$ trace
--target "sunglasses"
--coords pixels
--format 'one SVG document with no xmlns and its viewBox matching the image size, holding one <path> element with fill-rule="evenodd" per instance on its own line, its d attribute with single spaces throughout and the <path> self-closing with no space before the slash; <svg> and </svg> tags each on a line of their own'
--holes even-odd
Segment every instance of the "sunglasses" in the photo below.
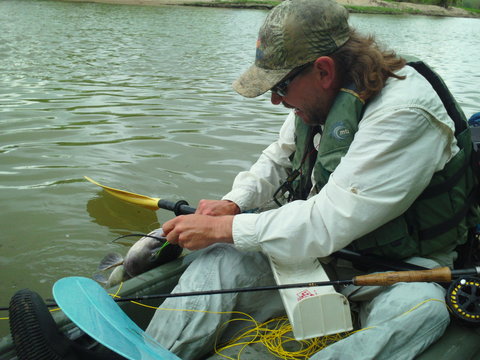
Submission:
<svg viewBox="0 0 480 360">
<path fill-rule="evenodd" d="M 310 65 L 314 62 L 310 62 L 295 68 L 282 80 L 274 86 L 271 89 L 272 92 L 284 98 L 287 94 L 288 87 L 289 85 L 294 79 L 297 76 Z"/>
</svg>

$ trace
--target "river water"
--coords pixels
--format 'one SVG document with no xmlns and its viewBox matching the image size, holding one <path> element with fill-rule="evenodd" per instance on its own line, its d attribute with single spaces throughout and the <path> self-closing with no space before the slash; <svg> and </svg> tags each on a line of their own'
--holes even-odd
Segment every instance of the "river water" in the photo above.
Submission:
<svg viewBox="0 0 480 360">
<path fill-rule="evenodd" d="M 200 198 L 217 198 L 228 191 L 235 174 L 249 167 L 263 148 L 273 141 L 287 111 L 270 104 L 268 95 L 255 99 L 244 99 L 232 90 L 230 84 L 253 60 L 257 30 L 267 12 L 262 10 L 224 9 L 171 6 L 154 7 L 25 0 L 1 0 L 0 5 L 0 193 L 1 205 L 0 230 L 0 306 L 8 305 L 9 298 L 18 290 L 27 287 L 49 298 L 52 284 L 59 278 L 71 275 L 91 276 L 104 254 L 114 251 L 125 253 L 127 246 L 111 242 L 118 236 L 134 232 L 147 232 L 174 216 L 163 210 L 155 212 L 119 202 L 82 178 L 87 175 L 105 184 L 143 194 L 175 200 L 186 199 L 194 206 Z M 375 33 L 382 43 L 387 43 L 400 53 L 414 55 L 428 62 L 442 75 L 468 116 L 480 110 L 480 19 L 472 19 L 413 16 L 351 15 L 351 22 L 362 32 Z M 0 336 L 7 332 L 8 322 L 0 320 Z"/>
</svg>

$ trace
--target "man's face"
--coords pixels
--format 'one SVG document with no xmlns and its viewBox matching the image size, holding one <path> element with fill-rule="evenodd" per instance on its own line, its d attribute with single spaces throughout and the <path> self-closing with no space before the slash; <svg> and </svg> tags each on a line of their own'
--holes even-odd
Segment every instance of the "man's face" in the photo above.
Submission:
<svg viewBox="0 0 480 360">
<path fill-rule="evenodd" d="M 324 87 L 320 85 L 320 69 L 312 65 L 297 75 L 288 83 L 288 87 L 284 89 L 283 96 L 272 90 L 271 98 L 271 102 L 276 105 L 282 103 L 286 108 L 294 109 L 295 113 L 308 125 L 319 125 L 324 124 L 334 98 L 332 92 L 326 91 Z"/>
</svg>

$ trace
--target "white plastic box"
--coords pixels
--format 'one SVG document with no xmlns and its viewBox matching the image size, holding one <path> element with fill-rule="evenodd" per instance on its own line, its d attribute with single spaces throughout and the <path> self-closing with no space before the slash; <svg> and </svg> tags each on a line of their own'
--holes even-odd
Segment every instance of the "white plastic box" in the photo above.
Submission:
<svg viewBox="0 0 480 360">
<path fill-rule="evenodd" d="M 341 294 L 336 292 L 333 286 L 308 287 L 285 289 L 279 290 L 290 322 L 292 326 L 294 337 L 300 340 L 348 331 L 353 329 L 349 304 L 347 299 Z M 330 281 L 321 264 L 317 258 L 309 258 L 298 261 L 283 259 L 277 259 L 269 256 L 270 264 L 276 281 L 278 285 L 313 282 Z"/>
</svg>

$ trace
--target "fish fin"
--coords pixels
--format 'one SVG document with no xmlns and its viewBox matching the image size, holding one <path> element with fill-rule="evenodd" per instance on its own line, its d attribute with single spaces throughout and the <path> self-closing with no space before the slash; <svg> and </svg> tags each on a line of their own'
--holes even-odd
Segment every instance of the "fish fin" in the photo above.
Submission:
<svg viewBox="0 0 480 360">
<path fill-rule="evenodd" d="M 111 272 L 105 285 L 106 288 L 110 288 L 118 285 L 122 282 L 130 278 L 130 276 L 125 272 L 124 267 L 125 266 L 121 265 L 117 267 Z"/>
<path fill-rule="evenodd" d="M 98 270 L 103 271 L 110 269 L 117 266 L 122 265 L 124 260 L 122 255 L 121 255 L 117 253 L 109 253 L 102 259 L 98 267 Z"/>
<path fill-rule="evenodd" d="M 108 279 L 103 274 L 99 273 L 95 273 L 92 277 L 93 280 L 97 281 L 97 282 L 105 285 L 106 284 L 107 284 Z"/>
</svg>

